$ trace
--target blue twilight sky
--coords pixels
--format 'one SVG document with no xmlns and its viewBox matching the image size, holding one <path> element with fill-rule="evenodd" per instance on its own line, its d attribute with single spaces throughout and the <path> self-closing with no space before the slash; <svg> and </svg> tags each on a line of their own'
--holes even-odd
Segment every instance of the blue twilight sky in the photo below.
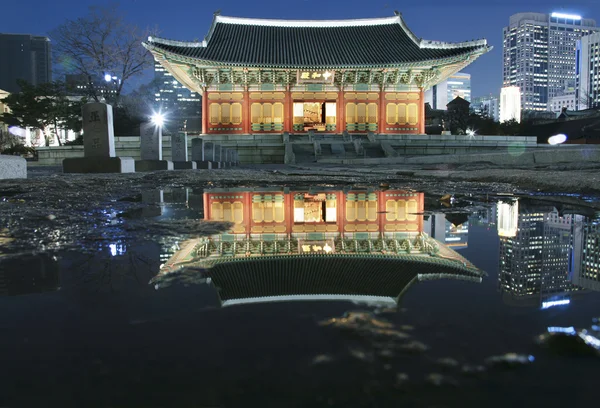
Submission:
<svg viewBox="0 0 600 408">
<path fill-rule="evenodd" d="M 547 12 L 557 11 L 577 14 L 600 21 L 600 0 L 564 0 L 560 2 L 552 0 L 430 0 L 408 2 L 404 1 L 382 0 L 365 1 L 361 0 L 291 0 L 287 1 L 271 0 L 217 0 L 213 1 L 193 0 L 124 0 L 118 3 L 127 20 L 142 27 L 157 27 L 161 37 L 182 40 L 202 39 L 209 29 L 214 11 L 221 8 L 223 15 L 260 18 L 301 19 L 342 19 L 392 16 L 394 10 L 400 11 L 411 30 L 419 37 L 432 40 L 457 42 L 485 37 L 494 47 L 493 51 L 481 57 L 464 71 L 472 74 L 472 96 L 479 96 L 499 92 L 502 80 L 502 28 L 508 24 L 510 14 L 521 12 Z M 1 8 L 0 32 L 44 35 L 67 18 L 73 19 L 86 14 L 89 6 L 100 3 L 87 0 L 30 0 L 26 1 L 4 1 Z"/>
</svg>

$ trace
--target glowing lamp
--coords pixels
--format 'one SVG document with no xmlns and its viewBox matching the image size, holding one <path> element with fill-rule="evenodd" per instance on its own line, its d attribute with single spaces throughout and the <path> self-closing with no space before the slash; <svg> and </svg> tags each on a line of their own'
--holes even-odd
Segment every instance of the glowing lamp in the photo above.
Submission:
<svg viewBox="0 0 600 408">
<path fill-rule="evenodd" d="M 165 118 L 164 117 L 161 113 L 157 113 L 152 115 L 152 121 L 156 126 L 161 127 L 164 125 Z"/>
<path fill-rule="evenodd" d="M 567 139 L 567 136 L 564 134 L 556 134 L 558 135 L 551 136 L 548 140 L 548 144 L 552 145 L 556 145 L 564 143 Z"/>
<path fill-rule="evenodd" d="M 104 79 L 106 82 L 110 82 L 112 78 L 110 74 L 106 74 L 104 75 Z"/>
</svg>

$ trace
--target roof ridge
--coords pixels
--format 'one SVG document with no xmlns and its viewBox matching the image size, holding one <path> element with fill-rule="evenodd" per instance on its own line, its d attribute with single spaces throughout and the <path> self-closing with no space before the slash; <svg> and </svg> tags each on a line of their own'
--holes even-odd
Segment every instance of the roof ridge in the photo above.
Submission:
<svg viewBox="0 0 600 408">
<path fill-rule="evenodd" d="M 197 41 L 183 41 L 167 39 L 159 37 L 152 36 L 148 36 L 147 43 L 156 43 L 160 44 L 176 46 L 191 47 L 206 47 L 207 41 L 205 40 L 201 42 Z"/>
<path fill-rule="evenodd" d="M 300 20 L 278 19 L 252 18 L 242 17 L 215 15 L 214 23 L 249 25 L 285 27 L 332 27 L 384 25 L 396 23 L 400 20 L 398 15 L 387 17 L 380 17 L 356 19 L 315 20 Z"/>
</svg>

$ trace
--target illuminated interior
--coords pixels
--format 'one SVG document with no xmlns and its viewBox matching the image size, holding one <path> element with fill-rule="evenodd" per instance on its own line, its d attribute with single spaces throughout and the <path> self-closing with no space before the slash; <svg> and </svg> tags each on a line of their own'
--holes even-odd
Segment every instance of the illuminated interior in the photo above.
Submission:
<svg viewBox="0 0 600 408">
<path fill-rule="evenodd" d="M 294 125 L 300 125 L 303 130 L 329 131 L 335 129 L 336 120 L 337 116 L 336 112 L 337 106 L 335 102 L 319 102 L 295 102 L 293 107 L 294 121 Z"/>
<path fill-rule="evenodd" d="M 294 223 L 309 223 L 332 222 L 337 222 L 337 203 L 335 197 L 324 194 L 310 195 L 306 193 L 302 199 L 298 198 L 294 201 Z"/>
</svg>

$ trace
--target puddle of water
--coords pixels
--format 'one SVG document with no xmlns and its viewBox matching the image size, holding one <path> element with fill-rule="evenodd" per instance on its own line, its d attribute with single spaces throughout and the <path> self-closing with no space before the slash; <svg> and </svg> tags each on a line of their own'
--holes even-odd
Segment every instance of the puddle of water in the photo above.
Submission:
<svg viewBox="0 0 600 408">
<path fill-rule="evenodd" d="M 108 406 L 120 403 L 224 406 L 245 403 L 345 406 L 371 403 L 380 406 L 396 401 L 418 404 L 506 405 L 520 388 L 520 403 L 570 401 L 570 395 L 556 394 L 555 389 L 577 389 L 579 400 L 593 402 L 600 340 L 599 220 L 591 214 L 546 202 L 509 197 L 493 202 L 467 197 L 425 197 L 424 193 L 389 189 L 318 187 L 278 187 L 199 190 L 185 189 L 150 191 L 123 200 L 132 206 L 111 218 L 119 221 L 99 225 L 95 244 L 84 251 L 58 251 L 0 260 L 0 356 L 6 369 L 0 370 L 0 406 L 33 405 L 43 395 L 48 405 L 70 404 L 73 394 L 83 405 Z M 269 387 L 270 393 L 256 393 Z"/>
</svg>

